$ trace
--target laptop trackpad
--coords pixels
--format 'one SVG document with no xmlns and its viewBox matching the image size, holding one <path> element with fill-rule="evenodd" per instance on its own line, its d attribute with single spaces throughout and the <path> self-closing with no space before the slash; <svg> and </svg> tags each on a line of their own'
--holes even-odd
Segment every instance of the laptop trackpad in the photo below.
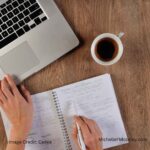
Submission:
<svg viewBox="0 0 150 150">
<path fill-rule="evenodd" d="M 33 68 L 33 67 L 37 66 L 40 62 L 39 60 L 34 53 L 32 49 L 27 42 L 25 42 L 23 43 L 17 47 L 11 50 L 11 51 L 0 57 L 0 66 L 2 70 L 6 73 L 12 74 L 15 75 L 22 75 Z"/>
</svg>

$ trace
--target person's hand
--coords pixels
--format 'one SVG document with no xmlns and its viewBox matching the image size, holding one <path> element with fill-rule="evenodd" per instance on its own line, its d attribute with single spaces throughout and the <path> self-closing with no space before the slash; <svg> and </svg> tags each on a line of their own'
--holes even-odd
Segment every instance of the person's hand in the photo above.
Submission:
<svg viewBox="0 0 150 150">
<path fill-rule="evenodd" d="M 6 75 L 0 84 L 0 106 L 5 113 L 11 123 L 11 133 L 10 133 L 14 140 L 15 139 L 19 139 L 21 140 L 26 139 L 32 126 L 33 112 L 33 106 L 31 96 L 28 90 L 22 85 L 19 91 L 10 75 Z"/>
<path fill-rule="evenodd" d="M 98 126 L 95 121 L 82 116 L 74 116 L 74 122 L 72 135 L 73 139 L 79 150 L 81 150 L 78 142 L 78 138 L 77 136 L 78 132 L 77 128 L 76 123 L 78 124 L 81 130 L 84 142 L 86 146 L 86 149 L 89 150 L 102 150 L 102 144 L 100 140 L 102 138 L 102 134 Z"/>
</svg>

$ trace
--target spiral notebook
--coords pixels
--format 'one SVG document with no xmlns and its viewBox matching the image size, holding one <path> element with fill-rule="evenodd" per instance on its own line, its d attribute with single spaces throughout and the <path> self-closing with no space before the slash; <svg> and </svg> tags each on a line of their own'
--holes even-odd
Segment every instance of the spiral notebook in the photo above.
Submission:
<svg viewBox="0 0 150 150">
<path fill-rule="evenodd" d="M 72 140 L 71 133 L 73 120 L 73 116 L 77 114 L 85 116 L 92 119 L 96 120 L 102 131 L 103 137 L 103 147 L 104 149 L 128 143 L 126 133 L 118 105 L 113 86 L 111 78 L 109 74 L 106 74 L 89 79 L 72 84 L 68 85 L 49 91 L 33 95 L 34 112 L 34 119 L 32 129 L 26 142 L 26 150 L 76 150 L 75 146 Z M 9 134 L 10 124 L 6 117 L 2 111 L 2 116 L 7 136 L 7 138 Z"/>
</svg>

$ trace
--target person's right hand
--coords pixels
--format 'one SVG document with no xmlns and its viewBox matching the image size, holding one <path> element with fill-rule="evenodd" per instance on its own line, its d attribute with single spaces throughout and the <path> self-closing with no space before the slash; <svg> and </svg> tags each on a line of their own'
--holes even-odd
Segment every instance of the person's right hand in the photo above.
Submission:
<svg viewBox="0 0 150 150">
<path fill-rule="evenodd" d="M 78 138 L 77 136 L 78 132 L 77 128 L 76 123 L 78 124 L 81 130 L 84 142 L 86 146 L 86 150 L 102 150 L 102 144 L 100 140 L 102 138 L 102 134 L 96 122 L 95 121 L 82 116 L 74 116 L 74 122 L 72 135 L 73 139 L 77 146 L 79 150 L 81 150 L 78 142 Z"/>
<path fill-rule="evenodd" d="M 5 113 L 9 120 L 11 124 L 11 130 L 10 137 L 8 138 L 17 140 L 21 139 L 25 139 L 30 131 L 32 125 L 33 115 L 33 108 L 31 96 L 29 92 L 22 84 L 20 92 L 15 84 L 15 83 L 10 75 L 6 75 L 4 79 L 1 81 L 0 82 L 0 106 Z"/>
</svg>

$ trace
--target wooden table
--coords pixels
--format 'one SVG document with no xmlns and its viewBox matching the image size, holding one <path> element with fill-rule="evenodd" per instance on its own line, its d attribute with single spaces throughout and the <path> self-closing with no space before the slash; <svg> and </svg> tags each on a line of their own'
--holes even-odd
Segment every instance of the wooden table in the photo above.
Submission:
<svg viewBox="0 0 150 150">
<path fill-rule="evenodd" d="M 36 74 L 24 81 L 25 84 L 32 93 L 40 92 L 84 79 L 98 75 L 103 74 L 107 72 L 111 74 L 117 94 L 118 100 L 122 115 L 129 138 L 147 138 L 147 141 L 141 142 L 130 142 L 129 144 L 109 149 L 112 150 L 150 150 L 150 80 L 149 82 L 150 74 L 150 34 L 150 0 L 56 0 L 56 2 L 66 18 L 80 39 L 81 43 L 80 47 L 72 51 L 66 55 Z M 118 34 L 121 31 L 125 32 L 125 36 L 123 37 L 124 49 L 124 53 L 122 59 L 116 64 L 108 67 L 104 67 L 95 63 L 91 57 L 90 52 L 90 47 L 93 40 L 96 36 L 102 33 L 107 32 Z M 0 150 L 5 150 L 6 140 L 2 122 L 0 122 Z"/>
</svg>

